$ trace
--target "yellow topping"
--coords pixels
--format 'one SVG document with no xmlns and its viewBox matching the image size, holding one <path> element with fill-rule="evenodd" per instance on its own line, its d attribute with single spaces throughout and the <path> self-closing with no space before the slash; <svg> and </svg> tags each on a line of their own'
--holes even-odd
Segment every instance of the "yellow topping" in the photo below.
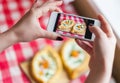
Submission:
<svg viewBox="0 0 120 83">
<path fill-rule="evenodd" d="M 40 71 L 39 74 L 42 75 L 43 75 L 43 71 Z"/>
<path fill-rule="evenodd" d="M 80 26 L 77 27 L 80 28 Z"/>
<path fill-rule="evenodd" d="M 71 55 L 71 56 L 76 57 L 79 55 L 79 51 L 76 50 L 72 50 Z"/>
<path fill-rule="evenodd" d="M 64 22 L 67 24 L 68 24 L 68 21 Z"/>
<path fill-rule="evenodd" d="M 49 64 L 47 60 L 43 60 L 45 61 L 40 62 L 40 66 L 41 66 L 45 69 L 47 69 L 49 66 Z"/>
<path fill-rule="evenodd" d="M 47 60 L 45 60 L 42 62 L 43 68 L 47 69 L 49 66 L 49 64 Z"/>
</svg>

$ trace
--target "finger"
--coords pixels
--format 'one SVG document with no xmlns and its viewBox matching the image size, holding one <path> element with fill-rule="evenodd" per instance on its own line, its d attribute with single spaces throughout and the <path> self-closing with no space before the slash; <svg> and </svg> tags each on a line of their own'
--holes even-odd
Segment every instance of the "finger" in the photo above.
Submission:
<svg viewBox="0 0 120 83">
<path fill-rule="evenodd" d="M 61 12 L 63 12 L 58 6 L 55 11 L 63 13 Z"/>
<path fill-rule="evenodd" d="M 80 46 L 81 43 L 86 45 L 87 46 L 91 48 L 93 48 L 93 43 L 91 42 L 83 41 L 82 39 L 82 41 L 78 39 L 75 39 Z"/>
<path fill-rule="evenodd" d="M 35 0 L 32 6 L 34 8 L 36 8 L 40 6 L 41 4 L 42 6 L 42 1 L 40 0 Z"/>
<path fill-rule="evenodd" d="M 100 27 L 94 26 L 89 26 L 90 31 L 95 34 L 96 38 L 99 38 L 103 36 L 106 36 L 104 32 L 102 31 Z"/>
<path fill-rule="evenodd" d="M 36 2 L 33 6 L 35 5 L 35 7 L 31 8 L 36 12 L 36 15 L 39 19 L 40 16 L 45 14 L 50 11 L 54 11 L 61 12 L 63 11 L 56 5 L 60 5 L 61 3 L 61 1 L 53 1 L 55 2 L 51 1 L 49 1 L 39 6 L 37 5 L 40 4 Z M 40 0 L 40 1 L 41 1 L 42 0 Z M 35 10 L 36 10 L 37 11 L 35 11 Z"/>
<path fill-rule="evenodd" d="M 58 6 L 62 5 L 63 1 L 61 0 L 57 1 L 53 1 L 52 0 L 51 5 Z"/>
<path fill-rule="evenodd" d="M 75 39 L 76 43 L 87 52 L 91 55 L 93 54 L 93 48 L 88 45 L 84 43 L 80 40 L 79 39 Z"/>
<path fill-rule="evenodd" d="M 52 11 L 61 12 L 62 14 L 63 11 L 58 7 L 54 7 L 50 8 L 51 13 Z"/>
<path fill-rule="evenodd" d="M 108 35 L 106 36 L 112 36 L 113 34 L 113 33 L 112 29 L 110 25 L 105 18 L 101 15 L 98 16 L 98 17 L 101 22 L 102 27 L 101 27 L 103 31 Z"/>
<path fill-rule="evenodd" d="M 92 48 L 93 48 L 93 42 L 82 41 L 82 42 Z"/>
<path fill-rule="evenodd" d="M 44 30 L 43 30 L 41 34 L 41 37 L 44 38 L 48 38 L 49 39 L 62 41 L 63 39 L 61 36 L 55 33 Z"/>
</svg>

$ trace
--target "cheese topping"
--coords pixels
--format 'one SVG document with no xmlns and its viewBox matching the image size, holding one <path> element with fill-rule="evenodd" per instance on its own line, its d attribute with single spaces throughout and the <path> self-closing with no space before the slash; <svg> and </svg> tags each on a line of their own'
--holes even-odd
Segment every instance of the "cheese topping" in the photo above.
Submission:
<svg viewBox="0 0 120 83">
<path fill-rule="evenodd" d="M 61 22 L 61 25 L 66 26 L 66 28 L 72 25 L 73 25 L 74 21 L 72 20 L 65 20 Z"/>
<path fill-rule="evenodd" d="M 74 20 L 64 20 L 62 21 L 61 21 L 60 25 L 58 27 L 59 30 L 70 32 L 72 30 L 72 26 L 73 27 L 75 23 Z"/>
<path fill-rule="evenodd" d="M 78 67 L 79 65 L 80 67 L 80 64 L 84 61 L 85 57 L 85 55 L 82 49 L 74 42 L 75 43 L 72 42 L 68 44 L 67 44 L 66 48 L 64 50 L 64 58 L 66 62 L 71 69 L 74 69 Z"/>
<path fill-rule="evenodd" d="M 37 73 L 38 77 L 42 79 L 46 82 L 56 73 L 57 68 L 57 64 L 53 58 L 54 57 L 50 56 L 50 53 L 47 53 L 47 52 L 43 54 L 36 58 L 36 61 L 34 62 L 34 66 L 36 70 L 36 74 L 37 72 L 38 74 Z"/>
<path fill-rule="evenodd" d="M 76 31 L 82 33 L 80 32 L 85 32 L 86 27 L 84 26 L 86 25 L 82 24 L 79 23 L 77 24 L 73 27 L 74 31 L 75 29 Z"/>
</svg>

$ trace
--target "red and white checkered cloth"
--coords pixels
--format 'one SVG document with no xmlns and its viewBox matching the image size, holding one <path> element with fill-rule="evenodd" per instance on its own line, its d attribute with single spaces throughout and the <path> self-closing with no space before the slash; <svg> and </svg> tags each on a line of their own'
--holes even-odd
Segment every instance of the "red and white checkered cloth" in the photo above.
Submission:
<svg viewBox="0 0 120 83">
<path fill-rule="evenodd" d="M 58 41 L 54 41 L 46 39 L 40 39 L 27 43 L 22 43 L 16 44 L 8 48 L 0 54 L 0 83 L 30 83 L 29 79 L 26 76 L 20 68 L 19 65 L 22 62 L 29 59 L 30 58 L 39 50 L 47 44 L 54 46 L 56 46 L 60 44 L 62 42 Z M 24 14 L 31 6 L 33 2 L 33 0 L 0 0 L 0 31 L 5 31 L 16 23 Z M 64 12 L 69 13 L 75 13 L 73 8 L 72 5 L 68 4 L 65 4 L 60 7 L 62 8 Z M 43 28 L 45 28 L 47 24 L 49 16 L 49 14 L 44 17 L 41 17 L 40 19 L 40 23 Z M 79 78 L 73 81 L 70 82 L 72 83 L 83 83 L 86 78 L 86 76 L 84 75 Z M 42 3 L 48 0 L 41 0 L 41 4 Z"/>
</svg>

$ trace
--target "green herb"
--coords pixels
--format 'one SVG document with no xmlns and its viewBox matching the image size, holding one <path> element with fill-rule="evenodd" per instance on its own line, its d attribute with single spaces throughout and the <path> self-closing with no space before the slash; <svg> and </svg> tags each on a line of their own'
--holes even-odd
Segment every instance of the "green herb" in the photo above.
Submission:
<svg viewBox="0 0 120 83">
<path fill-rule="evenodd" d="M 50 75 L 48 71 L 45 75 L 45 76 L 49 76 Z"/>
<path fill-rule="evenodd" d="M 83 61 L 80 59 L 74 62 L 75 63 L 81 63 Z"/>
<path fill-rule="evenodd" d="M 68 25 L 64 24 L 62 25 L 66 26 Z"/>
</svg>

